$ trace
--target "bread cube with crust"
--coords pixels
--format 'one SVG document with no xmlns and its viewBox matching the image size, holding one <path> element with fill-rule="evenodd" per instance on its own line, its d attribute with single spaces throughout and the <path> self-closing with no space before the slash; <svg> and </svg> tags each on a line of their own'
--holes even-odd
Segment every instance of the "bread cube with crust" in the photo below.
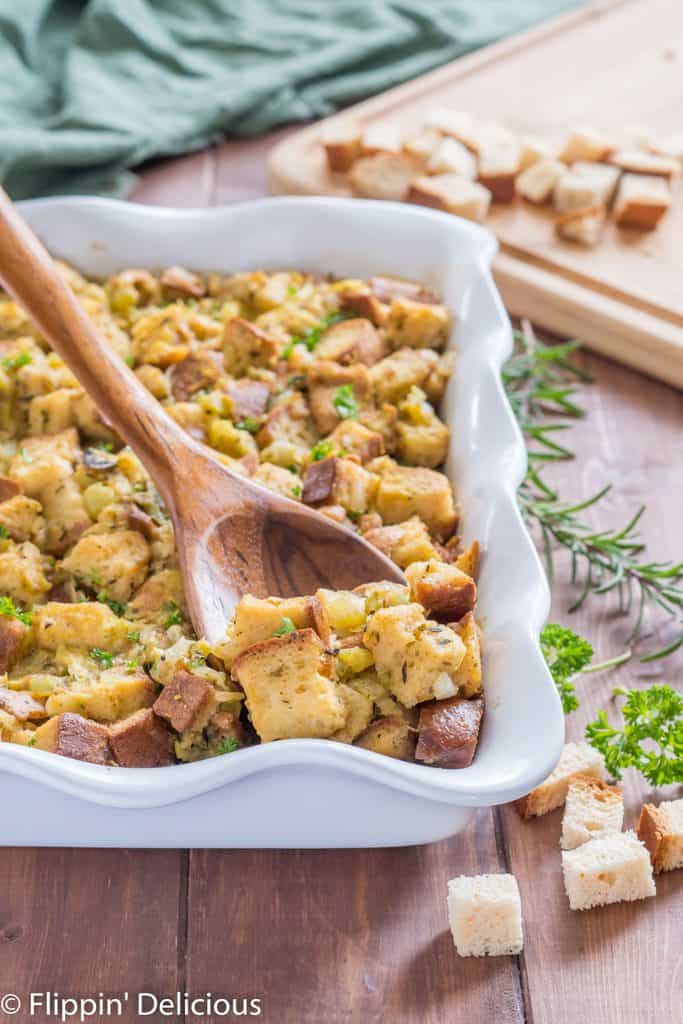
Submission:
<svg viewBox="0 0 683 1024">
<path fill-rule="evenodd" d="M 602 756 L 586 743 L 571 742 L 564 745 L 558 764 L 547 779 L 526 796 L 515 801 L 514 805 L 521 817 L 526 819 L 536 816 L 541 816 L 564 804 L 570 783 L 576 775 L 581 774 L 605 780 L 605 766 Z"/>
<path fill-rule="evenodd" d="M 361 364 L 350 366 L 344 366 L 331 361 L 323 360 L 312 363 L 308 371 L 308 383 L 310 410 L 320 435 L 326 436 L 338 425 L 342 418 L 334 403 L 340 388 L 350 386 L 359 409 L 372 403 L 373 393 L 372 384 L 367 367 Z"/>
<path fill-rule="evenodd" d="M 216 709 L 217 704 L 215 688 L 207 679 L 181 669 L 175 673 L 170 682 L 166 684 L 153 705 L 154 714 L 165 720 L 176 732 L 183 733 L 187 731 L 198 732 L 204 729 Z"/>
<path fill-rule="evenodd" d="M 448 881 L 448 906 L 449 920 L 455 946 L 460 956 L 490 956 L 519 954 L 523 947 L 522 916 L 520 895 L 516 879 L 511 874 L 491 874 L 470 877 L 462 876 Z"/>
<path fill-rule="evenodd" d="M 473 610 L 476 602 L 476 585 L 473 579 L 453 565 L 437 559 L 414 563 L 406 571 L 406 577 L 410 586 L 412 599 L 440 618 L 457 621 Z"/>
<path fill-rule="evenodd" d="M 259 418 L 266 413 L 271 392 L 267 384 L 260 381 L 243 378 L 238 380 L 230 381 L 226 387 L 229 409 L 229 414 L 234 421 L 238 422 L 250 417 Z"/>
<path fill-rule="evenodd" d="M 451 486 L 445 475 L 425 467 L 406 467 L 392 464 L 390 459 L 382 468 L 375 499 L 375 508 L 386 524 L 400 523 L 416 515 L 426 524 L 431 533 L 439 539 L 447 539 L 452 533 L 458 521 Z"/>
<path fill-rule="evenodd" d="M 172 395 L 176 402 L 188 402 L 198 391 L 211 389 L 218 380 L 223 368 L 223 353 L 211 351 L 197 351 L 190 354 L 182 361 L 175 364 L 169 371 Z"/>
<path fill-rule="evenodd" d="M 321 460 L 311 463 L 306 470 L 303 487 L 303 501 L 312 506 L 328 505 L 332 504 L 341 506 L 348 512 L 362 514 L 368 509 L 377 486 L 377 478 L 356 463 L 348 459 L 330 456 Z"/>
<path fill-rule="evenodd" d="M 3 504 L 21 494 L 21 488 L 16 482 L 5 476 L 0 476 L 0 504 Z"/>
<path fill-rule="evenodd" d="M 378 362 L 386 353 L 385 343 L 369 319 L 355 318 L 339 322 L 327 329 L 316 348 L 315 353 L 317 359 L 328 360 L 345 365 L 353 365 L 359 363 L 370 366 Z"/>
<path fill-rule="evenodd" d="M 302 483 L 298 475 L 280 466 L 270 463 L 261 463 L 252 476 L 253 481 L 260 484 L 275 493 L 294 500 L 300 500 L 302 495 Z"/>
<path fill-rule="evenodd" d="M 655 874 L 683 867 L 683 797 L 675 800 L 661 802 L 658 806 L 646 804 L 642 807 L 637 828 L 638 837 L 648 849 Z"/>
<path fill-rule="evenodd" d="M 354 163 L 349 175 L 349 184 L 355 195 L 367 198 L 398 202 L 405 199 L 412 179 L 416 170 L 416 163 L 406 154 L 382 152 L 362 157 Z"/>
<path fill-rule="evenodd" d="M 476 580 L 480 561 L 480 544 L 475 540 L 463 551 L 455 558 L 454 565 L 469 576 Z"/>
<path fill-rule="evenodd" d="M 30 692 L 18 690 L 11 690 L 0 686 L 0 710 L 12 715 L 20 722 L 43 720 L 47 714 L 44 704 L 37 700 Z"/>
<path fill-rule="evenodd" d="M 103 603 L 87 602 L 72 604 L 56 602 L 49 602 L 34 609 L 33 620 L 34 643 L 41 649 L 55 651 L 62 646 L 96 647 L 109 651 L 119 651 L 128 644 L 128 634 L 134 627 L 132 623 L 115 615 L 111 609 Z"/>
<path fill-rule="evenodd" d="M 369 289 L 365 288 L 361 290 L 353 290 L 345 291 L 340 294 L 340 305 L 342 310 L 352 312 L 358 316 L 367 319 L 376 327 L 384 326 L 388 317 L 388 308 Z"/>
<path fill-rule="evenodd" d="M 558 216 L 555 221 L 555 227 L 558 235 L 563 239 L 581 244 L 587 247 L 594 247 L 600 239 L 606 215 L 604 207 L 597 205 L 585 208 L 572 209 Z"/>
<path fill-rule="evenodd" d="M 438 295 L 432 288 L 421 283 L 394 276 L 380 275 L 370 279 L 370 287 L 373 294 L 383 303 L 389 303 L 396 298 L 402 298 L 431 305 L 438 303 Z"/>
<path fill-rule="evenodd" d="M 373 701 L 363 693 L 341 682 L 338 687 L 338 691 L 345 707 L 346 715 L 346 722 L 342 728 L 329 737 L 339 742 L 351 743 L 369 726 L 373 713 Z"/>
<path fill-rule="evenodd" d="M 406 718 L 398 713 L 384 716 L 372 722 L 355 740 L 355 745 L 364 749 L 400 760 L 412 761 L 415 748 L 415 732 Z"/>
<path fill-rule="evenodd" d="M 124 767 L 148 768 L 168 766 L 175 763 L 172 735 L 163 720 L 155 715 L 151 707 L 138 711 L 129 717 L 110 726 L 109 731 L 110 744 L 117 763 Z"/>
<path fill-rule="evenodd" d="M 132 714 L 140 709 L 151 706 L 156 696 L 156 689 L 150 678 L 142 671 L 132 672 L 116 666 L 103 672 L 95 679 L 81 681 L 77 679 L 71 680 L 62 688 L 58 687 L 46 700 L 46 711 L 51 716 L 68 712 L 77 712 L 102 723 L 113 722 Z"/>
<path fill-rule="evenodd" d="M 423 763 L 445 768 L 462 768 L 471 765 L 476 750 L 484 709 L 483 698 L 470 699 L 457 696 L 446 699 L 437 700 L 421 705 L 418 726 L 418 740 L 414 759 Z"/>
<path fill-rule="evenodd" d="M 44 521 L 42 517 L 42 506 L 39 502 L 22 494 L 17 494 L 0 503 L 0 524 L 14 541 L 19 542 L 35 539 L 40 533 L 44 525 Z"/>
<path fill-rule="evenodd" d="M 321 135 L 321 139 L 326 155 L 329 169 L 333 172 L 347 172 L 361 155 L 361 129 L 357 124 L 351 121 L 338 121 L 325 127 Z"/>
<path fill-rule="evenodd" d="M 384 439 L 380 433 L 372 430 L 355 420 L 342 420 L 327 438 L 340 452 L 357 455 L 363 464 L 384 454 Z M 0 517 L 3 509 L 0 505 Z"/>
<path fill-rule="evenodd" d="M 182 582 L 179 571 L 175 569 L 164 569 L 149 576 L 142 586 L 138 589 L 128 606 L 127 613 L 133 618 L 138 618 L 150 621 L 165 621 L 169 614 L 169 608 L 176 607 L 184 608 L 184 596 Z"/>
<path fill-rule="evenodd" d="M 519 174 L 516 180 L 517 191 L 522 197 L 532 203 L 539 204 L 546 202 L 551 196 L 562 177 L 567 173 L 567 166 L 555 158 L 544 158 L 529 166 Z"/>
<path fill-rule="evenodd" d="M 273 637 L 289 620 L 297 630 L 315 629 L 325 644 L 329 639 L 329 623 L 319 601 L 314 597 L 279 598 L 273 597 L 262 599 L 247 594 L 235 608 L 225 641 L 216 647 L 216 652 L 229 669 L 236 657 L 254 645 Z"/>
<path fill-rule="evenodd" d="M 495 138 L 491 137 L 485 139 L 479 152 L 478 180 L 491 194 L 494 201 L 501 202 L 512 202 L 516 194 L 515 180 L 520 169 L 521 157 L 521 150 L 518 142 L 505 138 Z"/>
<path fill-rule="evenodd" d="M 252 367 L 274 368 L 280 349 L 280 342 L 250 321 L 237 317 L 227 321 L 223 327 L 222 346 L 227 371 L 237 377 L 241 377 Z"/>
<path fill-rule="evenodd" d="M 437 403 L 441 400 L 452 371 L 453 362 L 451 353 L 446 353 L 440 356 L 430 348 L 418 349 L 404 347 L 397 350 L 374 366 L 370 372 L 377 402 L 398 403 L 405 398 L 413 387 L 421 388 L 431 402 Z"/>
<path fill-rule="evenodd" d="M 361 146 L 363 155 L 372 155 L 381 153 L 396 154 L 401 151 L 401 132 L 397 125 L 388 121 L 376 121 L 366 125 L 362 133 Z"/>
<path fill-rule="evenodd" d="M 447 212 L 480 223 L 487 217 L 492 197 L 491 192 L 481 184 L 453 174 L 441 174 L 437 175 L 416 177 L 411 181 L 407 196 L 407 201 Z"/>
<path fill-rule="evenodd" d="M 363 532 L 364 538 L 393 560 L 400 567 L 404 569 L 414 562 L 427 560 L 438 556 L 437 550 L 429 535 L 426 525 L 418 516 L 413 516 L 402 523 L 396 525 L 373 527 Z"/>
<path fill-rule="evenodd" d="M 477 162 L 470 150 L 455 138 L 446 136 L 442 138 L 427 159 L 426 170 L 428 174 L 451 173 L 470 180 L 475 179 L 477 172 Z"/>
<path fill-rule="evenodd" d="M 11 597 L 16 603 L 30 605 L 42 599 L 50 588 L 50 584 L 45 574 L 46 560 L 34 543 L 28 542 L 11 546 L 0 554 L 0 593 Z"/>
<path fill-rule="evenodd" d="M 571 910 L 583 910 L 623 901 L 632 901 L 655 896 L 655 885 L 647 849 L 639 840 L 634 831 L 604 835 L 600 838 L 592 839 L 574 849 L 562 852 L 562 867 L 565 887 Z"/>
<path fill-rule="evenodd" d="M 32 746 L 37 749 L 93 764 L 105 765 L 113 762 L 107 731 L 104 727 L 77 714 L 65 713 L 52 718 L 41 726 L 37 728 L 33 736 Z"/>
<path fill-rule="evenodd" d="M 571 211 L 586 210 L 599 205 L 595 186 L 589 177 L 571 169 L 559 179 L 553 193 L 554 208 L 560 213 Z"/>
<path fill-rule="evenodd" d="M 441 689 L 446 682 L 450 682 L 465 656 L 465 648 L 461 639 L 448 627 L 425 619 L 423 609 L 416 603 L 380 609 L 369 618 L 364 634 L 363 642 L 373 655 L 378 678 L 404 706 L 411 707 L 420 702 L 447 695 Z"/>
<path fill-rule="evenodd" d="M 347 716 L 346 708 L 332 677 L 333 663 L 318 635 L 311 629 L 302 629 L 254 644 L 232 662 L 232 674 L 245 691 L 247 705 L 252 723 L 262 741 L 299 737 L 329 737 L 344 726 Z"/>
<path fill-rule="evenodd" d="M 627 173 L 622 176 L 614 205 L 614 214 L 617 225 L 645 230 L 653 230 L 672 204 L 671 189 L 666 179 L 648 175 Z"/>
<path fill-rule="evenodd" d="M 482 688 L 482 659 L 481 644 L 482 632 L 474 617 L 474 613 L 471 611 L 458 621 L 449 624 L 453 631 L 459 635 L 465 646 L 465 656 L 453 679 L 459 695 L 468 698 L 480 693 Z"/>
<path fill-rule="evenodd" d="M 617 787 L 609 785 L 601 780 L 589 775 L 577 774 L 569 783 L 563 819 L 560 845 L 563 850 L 571 850 L 590 840 L 621 831 L 623 823 L 624 809 L 622 791 Z"/>
<path fill-rule="evenodd" d="M 595 203 L 605 207 L 609 206 L 614 196 L 621 174 L 620 168 L 607 164 L 579 161 L 573 165 L 572 172 L 580 175 L 590 182 L 593 188 L 595 197 Z"/>
<path fill-rule="evenodd" d="M 83 583 L 104 590 L 114 600 L 125 602 L 146 578 L 151 555 L 149 544 L 137 530 L 123 530 L 107 534 L 89 533 L 80 539 L 62 563 L 62 568 Z"/>
<path fill-rule="evenodd" d="M 256 437 L 257 443 L 262 449 L 281 441 L 286 441 L 297 447 L 307 448 L 315 442 L 316 438 L 315 430 L 311 422 L 310 412 L 305 399 L 298 392 L 291 395 L 274 407 L 268 414 Z M 237 433 L 245 434 L 244 430 Z"/>
<path fill-rule="evenodd" d="M 648 152 L 640 149 L 620 149 L 610 155 L 610 163 L 620 170 L 630 173 L 645 175 L 652 175 L 665 178 L 672 185 L 681 175 L 681 164 L 675 157 Z"/>
<path fill-rule="evenodd" d="M 0 673 L 7 673 L 17 660 L 28 633 L 28 628 L 20 619 L 3 615 L 0 619 Z"/>
<path fill-rule="evenodd" d="M 616 148 L 614 141 L 590 127 L 583 127 L 572 130 L 566 140 L 559 154 L 559 159 L 566 164 L 572 164 L 579 161 L 601 162 L 608 158 Z"/>
<path fill-rule="evenodd" d="M 445 305 L 417 302 L 407 298 L 397 297 L 392 300 L 386 329 L 386 336 L 390 346 L 393 350 L 405 347 L 418 349 L 425 348 L 439 350 L 443 349 L 448 339 L 452 324 L 450 313 Z"/>
</svg>

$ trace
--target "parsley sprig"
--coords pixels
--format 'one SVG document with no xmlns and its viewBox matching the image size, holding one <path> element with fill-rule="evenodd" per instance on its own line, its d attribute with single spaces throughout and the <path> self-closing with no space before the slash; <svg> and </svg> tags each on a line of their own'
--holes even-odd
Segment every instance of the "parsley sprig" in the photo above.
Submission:
<svg viewBox="0 0 683 1024">
<path fill-rule="evenodd" d="M 579 701 L 575 692 L 575 684 L 582 674 L 601 671 L 618 666 L 630 659 L 631 651 L 627 650 L 620 655 L 600 663 L 592 664 L 593 647 L 587 640 L 570 629 L 555 623 L 547 623 L 540 636 L 541 649 L 559 693 L 565 715 L 579 707 Z"/>
<path fill-rule="evenodd" d="M 662 648 L 646 654 L 641 660 L 652 661 L 671 654 L 683 645 L 683 562 L 657 562 L 645 557 L 645 545 L 636 531 L 645 510 L 640 507 L 623 527 L 596 530 L 582 515 L 587 509 L 599 505 L 612 488 L 609 484 L 581 502 L 565 502 L 543 477 L 543 468 L 552 463 L 574 459 L 574 452 L 558 438 L 586 411 L 577 401 L 577 383 L 590 381 L 590 376 L 570 358 L 579 346 L 577 342 L 549 346 L 537 339 L 529 323 L 523 321 L 523 330 L 515 332 L 516 351 L 504 368 L 503 381 L 510 402 L 528 444 L 529 469 L 518 494 L 521 510 L 526 520 L 538 528 L 550 583 L 554 579 L 556 553 L 562 549 L 570 554 L 571 578 L 579 591 L 570 611 L 578 609 L 590 595 L 615 594 L 619 612 L 634 617 L 628 644 L 634 643 L 642 636 L 645 610 L 659 607 L 678 627 L 674 639 Z"/>
<path fill-rule="evenodd" d="M 336 311 L 326 316 L 317 324 L 312 327 L 302 335 L 296 336 L 289 341 L 282 352 L 282 358 L 288 360 L 296 346 L 303 345 L 309 352 L 313 351 L 320 341 L 325 331 L 335 324 L 347 319 L 353 314 L 346 312 Z"/>
<path fill-rule="evenodd" d="M 603 709 L 586 728 L 586 739 L 603 755 L 607 769 L 615 778 L 621 779 L 624 768 L 632 767 L 638 770 L 654 787 L 683 782 L 683 694 L 666 685 L 653 685 L 644 690 L 630 690 L 620 687 L 614 688 L 614 695 L 626 697 L 622 707 L 623 725 L 620 729 L 611 726 Z"/>
</svg>

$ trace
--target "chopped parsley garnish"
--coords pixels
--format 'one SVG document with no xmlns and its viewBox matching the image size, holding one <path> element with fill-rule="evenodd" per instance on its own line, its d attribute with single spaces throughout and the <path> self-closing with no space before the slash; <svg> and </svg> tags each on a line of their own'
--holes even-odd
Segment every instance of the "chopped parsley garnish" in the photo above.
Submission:
<svg viewBox="0 0 683 1024">
<path fill-rule="evenodd" d="M 174 625 L 182 624 L 183 615 L 181 610 L 175 601 L 171 600 L 164 606 L 168 614 L 164 624 L 165 628 L 168 628 Z"/>
<path fill-rule="evenodd" d="M 296 295 L 299 289 L 300 288 L 296 285 L 292 284 L 288 286 L 287 291 L 287 295 L 290 296 Z"/>
<path fill-rule="evenodd" d="M 32 362 L 32 358 L 29 353 L 24 351 L 13 356 L 8 356 L 2 359 L 2 363 L 5 369 L 12 371 L 29 364 Z"/>
<path fill-rule="evenodd" d="M 109 597 L 106 591 L 102 591 L 97 594 L 97 601 L 107 605 L 118 617 L 122 617 L 124 615 L 126 608 L 125 604 Z"/>
<path fill-rule="evenodd" d="M 99 449 L 110 453 L 114 451 L 114 446 L 112 442 L 98 442 L 96 446 Z"/>
<path fill-rule="evenodd" d="M 29 454 L 25 447 L 22 447 L 19 453 L 22 459 L 25 463 L 30 464 L 33 462 L 33 458 Z"/>
<path fill-rule="evenodd" d="M 334 443 L 328 439 L 319 441 L 312 447 L 311 451 L 312 461 L 319 461 L 327 457 L 333 452 L 335 447 Z"/>
<path fill-rule="evenodd" d="M 11 536 L 7 528 L 4 524 L 0 524 L 0 539 L 7 539 Z"/>
<path fill-rule="evenodd" d="M 297 498 L 301 497 L 302 492 L 302 488 L 300 484 L 296 484 L 291 488 L 291 493 L 293 497 Z"/>
<path fill-rule="evenodd" d="M 302 344 L 311 353 L 320 341 L 323 335 L 327 329 L 337 323 L 349 318 L 352 314 L 345 312 L 335 312 L 325 317 L 316 325 L 310 328 L 305 334 L 292 338 L 283 350 L 282 355 L 283 359 L 289 359 L 295 347 Z"/>
<path fill-rule="evenodd" d="M 246 417 L 239 422 L 235 423 L 235 428 L 246 431 L 252 434 L 256 434 L 260 429 L 260 422 L 253 417 Z"/>
<path fill-rule="evenodd" d="M 127 635 L 127 639 L 131 642 L 135 642 L 139 641 L 140 637 L 139 631 L 129 631 Z"/>
<path fill-rule="evenodd" d="M 138 658 L 132 658 L 127 663 L 126 668 L 129 673 L 132 673 L 136 671 L 138 667 Z"/>
<path fill-rule="evenodd" d="M 0 616 L 17 619 L 27 626 L 31 625 L 32 619 L 32 612 L 28 611 L 22 611 L 16 607 L 11 597 L 4 596 L 0 598 Z"/>
<path fill-rule="evenodd" d="M 216 748 L 216 755 L 228 754 L 240 749 L 241 744 L 235 737 L 228 737 L 222 741 Z"/>
<path fill-rule="evenodd" d="M 108 669 L 112 667 L 114 657 L 112 653 L 96 647 L 90 649 L 89 653 L 91 658 L 99 663 L 103 668 Z"/>
<path fill-rule="evenodd" d="M 333 404 L 337 412 L 342 419 L 357 419 L 359 410 L 357 401 L 351 384 L 345 384 L 336 389 L 333 399 Z"/>
<path fill-rule="evenodd" d="M 296 627 L 290 617 L 283 617 L 280 626 L 273 634 L 274 637 L 281 637 L 289 634 L 295 631 Z"/>
<path fill-rule="evenodd" d="M 125 357 L 125 361 L 126 365 L 130 368 L 133 368 L 135 364 L 135 357 L 131 355 Z"/>
</svg>

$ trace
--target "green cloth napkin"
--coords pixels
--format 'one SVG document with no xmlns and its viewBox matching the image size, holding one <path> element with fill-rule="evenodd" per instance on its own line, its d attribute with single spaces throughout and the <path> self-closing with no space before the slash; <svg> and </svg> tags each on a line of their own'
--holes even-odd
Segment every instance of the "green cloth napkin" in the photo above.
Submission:
<svg viewBox="0 0 683 1024">
<path fill-rule="evenodd" d="M 579 4 L 577 0 L 186 0 L 7 0 L 0 4 L 0 179 L 15 199 L 54 193 L 125 194 L 135 178 L 128 169 L 150 158 L 196 150 L 228 134 L 246 136 L 265 132 L 283 123 L 321 117 L 350 102 L 381 91 L 473 49 Z"/>
</svg>

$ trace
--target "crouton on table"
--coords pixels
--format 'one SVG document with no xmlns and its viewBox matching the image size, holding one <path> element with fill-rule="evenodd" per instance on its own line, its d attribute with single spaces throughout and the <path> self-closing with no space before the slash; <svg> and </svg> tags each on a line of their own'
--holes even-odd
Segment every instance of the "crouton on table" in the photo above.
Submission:
<svg viewBox="0 0 683 1024">
<path fill-rule="evenodd" d="M 513 955 L 521 952 L 523 945 L 521 900 L 518 885 L 514 876 L 507 874 L 491 874 L 476 876 L 461 876 L 448 881 L 448 906 L 449 920 L 455 946 L 460 956 Z"/>
<path fill-rule="evenodd" d="M 515 806 L 523 819 L 543 815 L 565 803 L 570 782 L 578 774 L 588 775 L 603 780 L 605 776 L 604 762 L 601 755 L 586 743 L 577 743 L 571 742 L 564 745 L 558 764 L 547 779 L 526 796 L 515 801 Z"/>
<path fill-rule="evenodd" d="M 575 849 L 562 851 L 562 864 L 565 888 L 571 910 L 585 910 L 594 907 L 624 901 L 632 901 L 655 896 L 655 885 L 652 875 L 652 867 L 647 849 L 632 830 L 622 833 L 616 833 L 590 840 Z"/>
<path fill-rule="evenodd" d="M 576 774 L 569 784 L 562 825 L 561 848 L 567 850 L 573 849 L 592 839 L 620 832 L 623 824 L 624 807 L 622 794 L 620 789 L 590 775 Z"/>
<path fill-rule="evenodd" d="M 657 806 L 647 803 L 642 807 L 637 829 L 638 836 L 648 849 L 655 873 L 683 867 L 683 798 L 662 802 Z"/>
</svg>

